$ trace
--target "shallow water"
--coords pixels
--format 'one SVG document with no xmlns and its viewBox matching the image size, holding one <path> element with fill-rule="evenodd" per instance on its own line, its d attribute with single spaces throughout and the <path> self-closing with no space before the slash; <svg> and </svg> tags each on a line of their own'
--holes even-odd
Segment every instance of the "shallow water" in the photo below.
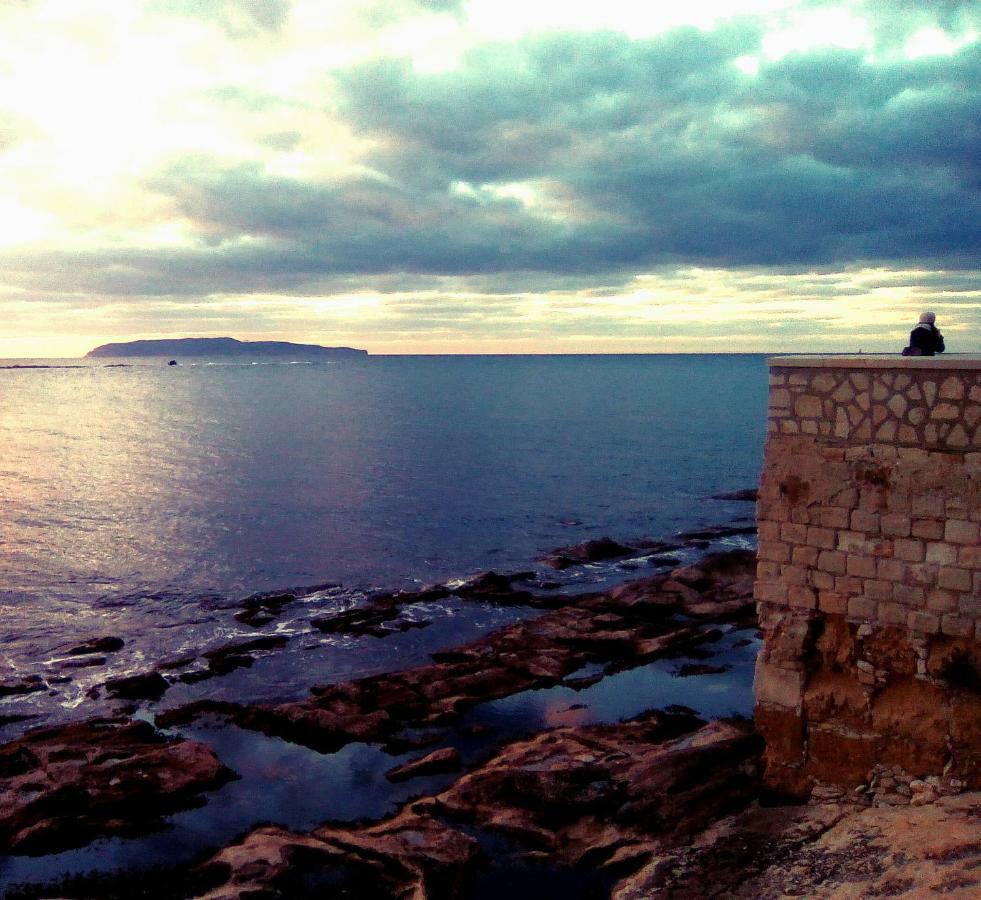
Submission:
<svg viewBox="0 0 981 900">
<path fill-rule="evenodd" d="M 458 728 L 431 728 L 434 744 L 426 749 L 394 756 L 374 745 L 350 744 L 336 752 L 325 754 L 217 720 L 173 731 L 211 745 L 223 762 L 242 777 L 211 793 L 205 806 L 168 817 L 166 830 L 138 839 L 101 839 L 82 849 L 39 857 L 0 857 L 0 891 L 22 884 L 48 882 L 71 875 L 170 865 L 199 857 L 204 850 L 219 848 L 256 824 L 270 822 L 303 831 L 325 821 L 349 822 L 364 818 L 375 819 L 395 811 L 407 799 L 439 792 L 459 776 L 455 774 L 424 776 L 393 784 L 384 777 L 387 770 L 438 747 L 455 746 L 467 767 L 488 758 L 505 743 L 525 738 L 545 728 L 619 722 L 649 710 L 677 704 L 687 706 L 706 718 L 752 713 L 752 673 L 760 642 L 755 630 L 724 628 L 722 638 L 706 646 L 713 664 L 727 667 L 724 673 L 682 677 L 676 674 L 685 659 L 665 659 L 610 675 L 580 691 L 562 685 L 523 692 L 481 704 L 465 713 Z M 526 886 L 548 880 L 548 869 L 500 863 L 476 886 L 474 897 L 490 896 L 505 883 Z M 592 668 L 569 677 L 592 674 Z"/>
</svg>

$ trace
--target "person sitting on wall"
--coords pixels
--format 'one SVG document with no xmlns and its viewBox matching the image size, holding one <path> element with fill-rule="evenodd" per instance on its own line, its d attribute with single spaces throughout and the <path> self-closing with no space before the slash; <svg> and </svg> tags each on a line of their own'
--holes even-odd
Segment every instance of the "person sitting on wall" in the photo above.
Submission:
<svg viewBox="0 0 981 900">
<path fill-rule="evenodd" d="M 911 332 L 909 346 L 903 350 L 903 356 L 933 356 L 938 353 L 943 353 L 945 349 L 944 339 L 940 331 L 935 327 L 935 314 L 929 310 L 920 314 L 919 323 Z"/>
</svg>

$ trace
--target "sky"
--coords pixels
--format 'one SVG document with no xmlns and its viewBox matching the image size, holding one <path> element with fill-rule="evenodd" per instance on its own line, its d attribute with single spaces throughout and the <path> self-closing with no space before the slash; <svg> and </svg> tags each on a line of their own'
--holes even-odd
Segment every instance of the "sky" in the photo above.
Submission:
<svg viewBox="0 0 981 900">
<path fill-rule="evenodd" d="M 981 352 L 981 6 L 959 0 L 746 0 L 640 4 L 631 0 L 87 0 L 0 0 L 0 357 L 76 356 L 105 341 L 218 335 L 363 347 L 374 353 L 474 353 L 899 351 L 921 310 L 932 309 L 952 351 Z"/>
</svg>

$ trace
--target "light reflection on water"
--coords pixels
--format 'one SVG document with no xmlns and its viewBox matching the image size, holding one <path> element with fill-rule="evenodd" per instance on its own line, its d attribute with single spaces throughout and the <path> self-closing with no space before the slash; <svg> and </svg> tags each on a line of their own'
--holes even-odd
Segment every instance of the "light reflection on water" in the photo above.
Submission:
<svg viewBox="0 0 981 900">
<path fill-rule="evenodd" d="M 745 504 L 701 501 L 705 495 L 754 485 L 761 461 L 767 371 L 763 356 L 580 357 L 372 358 L 329 365 L 240 365 L 168 367 L 159 361 L 122 368 L 0 369 L 0 616 L 0 681 L 26 677 L 82 639 L 114 633 L 127 641 L 125 650 L 109 657 L 104 670 L 77 670 L 71 685 L 57 689 L 75 701 L 100 680 L 248 632 L 233 620 L 234 600 L 253 592 L 329 582 L 356 588 L 415 586 L 484 570 L 513 571 L 530 568 L 541 551 L 608 534 L 622 540 L 669 537 L 675 531 L 752 514 Z M 626 573 L 613 567 L 571 570 L 557 578 L 582 589 Z M 35 701 L 16 697 L 0 700 L 0 717 Z"/>
<path fill-rule="evenodd" d="M 715 521 L 729 510 L 697 503 L 703 494 L 755 484 L 760 462 L 766 389 L 764 357 L 377 358 L 334 365 L 98 368 L 0 371 L 0 440 L 3 446 L 0 517 L 5 552 L 0 565 L 0 587 L 9 597 L 32 592 L 49 600 L 170 592 L 180 595 L 242 592 L 329 580 L 372 585 L 466 574 L 493 562 L 516 563 L 561 543 L 610 532 L 624 537 L 667 534 L 698 519 Z"/>
</svg>

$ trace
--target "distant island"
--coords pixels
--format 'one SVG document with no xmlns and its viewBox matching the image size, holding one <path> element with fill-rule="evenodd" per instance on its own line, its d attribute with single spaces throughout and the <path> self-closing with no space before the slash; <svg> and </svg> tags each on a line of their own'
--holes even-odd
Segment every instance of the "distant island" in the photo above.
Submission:
<svg viewBox="0 0 981 900">
<path fill-rule="evenodd" d="M 331 359 L 367 356 L 367 351 L 348 347 L 329 347 L 313 344 L 303 344 L 280 341 L 241 341 L 228 337 L 142 340 L 104 344 L 89 351 L 85 358 L 154 357 L 264 357 L 312 360 L 317 359 Z"/>
</svg>

